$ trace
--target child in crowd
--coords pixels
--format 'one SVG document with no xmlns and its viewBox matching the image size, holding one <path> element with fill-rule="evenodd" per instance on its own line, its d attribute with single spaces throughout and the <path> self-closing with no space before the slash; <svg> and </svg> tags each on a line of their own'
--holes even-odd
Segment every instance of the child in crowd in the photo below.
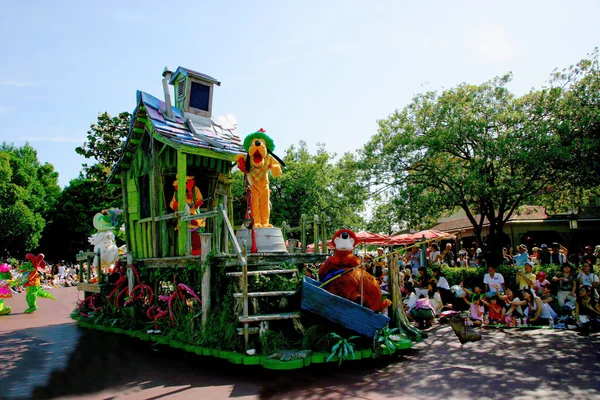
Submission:
<svg viewBox="0 0 600 400">
<path fill-rule="evenodd" d="M 546 273 L 542 271 L 541 271 L 536 274 L 537 279 L 534 284 L 534 288 L 537 295 L 541 295 L 543 286 L 550 283 L 546 278 Z"/>
<path fill-rule="evenodd" d="M 466 294 L 463 297 L 464 301 L 470 306 L 469 318 L 475 326 L 481 326 L 483 323 L 484 315 L 485 311 L 483 306 L 482 299 L 483 295 L 479 294 L 473 294 L 472 301 L 469 301 Z"/>
<path fill-rule="evenodd" d="M 483 300 L 483 304 L 488 307 L 488 311 L 487 324 L 499 324 L 502 320 L 502 308 L 497 302 L 497 296 L 493 296 L 489 301 Z"/>
</svg>

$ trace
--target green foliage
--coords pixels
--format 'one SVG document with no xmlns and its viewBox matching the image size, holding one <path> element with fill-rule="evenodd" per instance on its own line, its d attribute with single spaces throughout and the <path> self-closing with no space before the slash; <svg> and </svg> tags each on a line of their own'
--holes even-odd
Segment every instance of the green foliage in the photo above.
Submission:
<svg viewBox="0 0 600 400">
<path fill-rule="evenodd" d="M 454 267 L 442 266 L 441 271 L 448 281 L 450 286 L 457 285 L 464 281 L 464 287 L 471 288 L 478 286 L 484 289 L 483 279 L 485 274 L 487 273 L 487 269 L 474 267 Z M 516 273 L 524 267 L 503 264 L 496 267 L 496 272 L 503 276 L 506 286 L 514 288 L 516 285 Z M 548 265 L 536 265 L 532 272 L 536 274 L 541 271 L 546 272 L 548 280 L 557 275 L 561 270 L 561 266 L 552 264 Z M 429 271 L 431 277 L 431 271 Z"/>
<path fill-rule="evenodd" d="M 518 97 L 507 88 L 512 78 L 510 74 L 476 85 L 464 83 L 441 92 L 431 91 L 416 95 L 410 104 L 379 123 L 378 133 L 364 146 L 361 159 L 363 178 L 377 192 L 386 192 L 395 211 L 390 216 L 400 225 L 404 220 L 411 228 L 427 227 L 443 213 L 462 208 L 473 226 L 478 243 L 482 245 L 481 232 L 485 217 L 489 221 L 488 252 L 495 254 L 490 263 L 499 264 L 502 245 L 499 239 L 505 223 L 522 205 L 532 202 L 541 193 L 558 195 L 571 175 L 564 166 L 581 163 L 577 158 L 588 157 L 600 148 L 598 101 L 598 60 L 596 51 L 592 60 L 583 61 L 558 79 L 562 86 L 556 85 Z M 598 161 L 583 164 L 595 172 Z M 589 175 L 589 170 L 576 169 L 578 176 Z M 572 130 L 578 131 L 578 139 L 571 141 Z M 562 187 L 560 191 L 547 190 L 552 186 Z M 596 178 L 587 180 L 591 186 Z"/>
<path fill-rule="evenodd" d="M 339 359 L 339 366 L 345 360 L 351 359 L 355 359 L 354 350 L 354 343 L 351 343 L 351 341 L 359 338 L 359 336 L 352 336 L 346 339 L 334 332 L 331 332 L 330 335 L 333 339 L 338 341 L 333 345 L 330 354 L 327 359 L 328 362 L 335 358 Z"/>
<path fill-rule="evenodd" d="M 0 245 L 14 255 L 21 257 L 27 252 L 33 250 L 37 247 L 49 213 L 56 205 L 60 191 L 58 184 L 58 175 L 51 164 L 41 164 L 38 159 L 36 150 L 27 143 L 20 148 L 5 142 L 0 145 Z"/>
<path fill-rule="evenodd" d="M 398 328 L 394 328 L 390 329 L 389 326 L 385 326 L 385 327 L 377 332 L 374 339 L 375 348 L 375 352 L 378 356 L 386 349 L 390 354 L 394 352 L 396 348 L 391 338 L 398 330 Z"/>
<path fill-rule="evenodd" d="M 330 350 L 333 346 L 334 338 L 327 332 L 325 327 L 317 324 L 311 326 L 305 330 L 302 339 L 301 345 L 302 349 L 325 352 Z"/>
<path fill-rule="evenodd" d="M 359 183 L 357 178 L 356 161 L 353 155 L 348 153 L 336 160 L 336 154 L 327 152 L 322 144 L 319 144 L 315 155 L 310 153 L 306 143 L 301 141 L 298 147 L 292 146 L 287 150 L 283 158 L 287 166 L 283 170 L 283 174 L 277 178 L 271 178 L 271 201 L 272 205 L 271 214 L 271 221 L 279 227 L 284 220 L 291 226 L 296 227 L 300 225 L 301 214 L 307 215 L 310 222 L 314 215 L 320 215 L 324 214 L 330 219 L 329 224 L 331 233 L 343 226 L 356 229 L 361 226 L 363 222 L 360 214 L 365 208 L 367 192 Z M 235 199 L 240 199 L 235 206 L 234 212 L 236 225 L 241 223 L 245 214 L 246 204 L 242 199 L 243 193 L 243 174 L 239 172 L 233 173 L 234 181 L 232 191 Z M 312 231 L 307 232 L 312 236 Z"/>
<path fill-rule="evenodd" d="M 260 338 L 261 350 L 261 355 L 269 355 L 279 350 L 288 350 L 293 348 L 294 344 L 289 341 L 283 333 L 278 331 L 272 330 L 266 330 Z"/>
<path fill-rule="evenodd" d="M 84 172 L 88 178 L 99 181 L 104 182 L 109 175 L 113 167 L 120 158 L 122 145 L 129 132 L 131 114 L 127 112 L 123 112 L 112 118 L 107 112 L 98 114 L 97 122 L 90 125 L 90 129 L 87 133 L 87 140 L 82 146 L 75 149 L 76 153 L 81 155 L 86 158 L 95 160 L 95 164 L 82 164 Z"/>
<path fill-rule="evenodd" d="M 105 183 L 84 178 L 80 176 L 70 182 L 60 194 L 55 208 L 49 215 L 49 223 L 44 231 L 39 250 L 45 254 L 48 259 L 70 259 L 81 250 L 91 249 L 87 238 L 96 232 L 92 224 L 93 216 L 101 210 L 120 205 L 120 200 L 105 198 Z M 123 243 L 122 239 L 117 242 L 118 247 Z M 122 218 L 123 214 L 118 217 Z"/>
</svg>

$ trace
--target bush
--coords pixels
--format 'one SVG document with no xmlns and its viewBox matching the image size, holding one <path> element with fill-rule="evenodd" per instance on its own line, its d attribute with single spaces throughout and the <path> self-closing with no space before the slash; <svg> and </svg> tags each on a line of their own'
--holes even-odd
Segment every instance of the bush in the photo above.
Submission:
<svg viewBox="0 0 600 400">
<path fill-rule="evenodd" d="M 448 281 L 450 286 L 459 285 L 462 280 L 465 287 L 472 288 L 478 284 L 484 290 L 483 283 L 484 276 L 488 269 L 473 267 L 462 267 L 456 268 L 454 267 L 442 266 L 441 271 Z M 516 275 L 519 270 L 523 268 L 512 265 L 501 265 L 496 268 L 496 272 L 502 275 L 505 281 L 505 286 L 513 288 L 516 286 Z M 534 275 L 541 271 L 545 272 L 549 281 L 561 271 L 562 267 L 558 265 L 550 264 L 548 265 L 536 265 L 533 270 Z M 429 273 L 432 276 L 431 270 Z"/>
</svg>

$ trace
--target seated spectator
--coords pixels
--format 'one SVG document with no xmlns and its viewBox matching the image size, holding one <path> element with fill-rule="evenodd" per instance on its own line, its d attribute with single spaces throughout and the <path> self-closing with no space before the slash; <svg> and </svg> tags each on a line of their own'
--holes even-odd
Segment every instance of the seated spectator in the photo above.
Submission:
<svg viewBox="0 0 600 400">
<path fill-rule="evenodd" d="M 522 302 L 519 297 L 515 297 L 515 292 L 511 288 L 507 288 L 505 295 L 498 295 L 499 299 L 503 302 L 503 312 L 502 310 L 503 315 L 515 316 L 521 318 L 524 314 L 521 306 Z"/>
<path fill-rule="evenodd" d="M 494 296 L 489 299 L 489 301 L 483 300 L 482 301 L 485 306 L 488 307 L 488 311 L 487 322 L 489 324 L 496 324 L 501 323 L 502 319 L 502 308 L 498 303 L 497 305 L 498 297 Z"/>
<path fill-rule="evenodd" d="M 554 320 L 558 315 L 556 311 L 558 303 L 557 303 L 556 298 L 552 293 L 552 285 L 550 284 L 543 285 L 541 299 L 542 299 L 543 305 L 548 311 Z"/>
<path fill-rule="evenodd" d="M 468 300 L 467 295 L 463 296 L 463 300 L 470 306 L 469 318 L 475 326 L 481 326 L 483 323 L 485 311 L 483 306 L 482 299 L 483 295 L 476 295 L 474 294 L 471 301 Z"/>
<path fill-rule="evenodd" d="M 533 263 L 530 261 L 526 261 L 524 265 L 524 272 L 518 271 L 516 275 L 516 283 L 519 290 L 529 289 L 533 288 L 536 280 L 536 275 L 532 273 L 533 267 Z"/>
<path fill-rule="evenodd" d="M 544 303 L 540 297 L 534 295 L 531 290 L 524 290 L 522 294 L 526 307 L 526 312 L 528 319 L 530 325 L 549 325 L 552 317 L 548 309 L 550 307 L 544 307 Z"/>
<path fill-rule="evenodd" d="M 562 272 L 552 278 L 552 282 L 557 282 L 557 296 L 558 308 L 560 312 L 565 304 L 565 300 L 570 300 L 573 305 L 576 301 L 576 292 L 577 282 L 573 271 L 573 267 L 569 264 L 563 264 Z"/>
<path fill-rule="evenodd" d="M 403 301 L 403 302 L 405 306 L 405 310 L 410 316 L 410 311 L 414 308 L 418 299 L 413 289 L 413 286 L 411 282 L 405 282 L 404 288 L 405 290 L 406 295 Z"/>
<path fill-rule="evenodd" d="M 436 314 L 437 316 L 437 314 L 441 313 L 443 306 L 443 302 L 437 286 L 434 282 L 430 281 L 429 285 L 428 286 L 428 297 L 430 301 L 432 307 Z"/>
<path fill-rule="evenodd" d="M 582 262 L 587 262 L 592 266 L 596 264 L 596 257 L 593 253 L 593 250 L 591 246 L 586 246 L 584 249 L 584 253 L 582 257 Z"/>
<path fill-rule="evenodd" d="M 581 330 L 583 334 L 588 334 L 591 332 L 596 332 L 600 331 L 600 305 L 593 295 L 593 290 L 591 286 L 581 286 L 578 293 L 575 311 L 575 316 L 578 322 L 582 324 Z"/>
<path fill-rule="evenodd" d="M 488 273 L 485 274 L 483 282 L 485 286 L 486 293 L 491 297 L 495 295 L 499 292 L 505 292 L 505 284 L 504 279 L 502 275 L 496 272 L 496 268 L 493 266 L 488 266 Z"/>
<path fill-rule="evenodd" d="M 536 278 L 537 278 L 534 284 L 534 288 L 535 292 L 537 295 L 541 295 L 542 289 L 543 286 L 550 283 L 546 278 L 546 273 L 542 271 L 541 271 L 537 273 Z"/>
<path fill-rule="evenodd" d="M 590 262 L 584 261 L 582 265 L 582 270 L 578 276 L 578 282 L 580 286 L 589 286 L 593 288 L 597 288 L 599 284 L 599 279 L 597 275 L 593 271 Z"/>
</svg>

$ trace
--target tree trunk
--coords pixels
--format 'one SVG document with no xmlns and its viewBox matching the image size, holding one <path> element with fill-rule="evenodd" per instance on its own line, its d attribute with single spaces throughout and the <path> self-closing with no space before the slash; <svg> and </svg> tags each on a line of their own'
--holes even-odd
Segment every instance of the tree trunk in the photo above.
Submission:
<svg viewBox="0 0 600 400">
<path fill-rule="evenodd" d="M 484 251 L 486 261 L 488 266 L 498 267 L 503 261 L 503 251 L 502 253 L 503 245 L 502 239 L 503 237 L 503 228 L 504 224 L 500 224 L 492 222 L 490 222 L 489 230 L 489 234 L 486 239 L 486 243 Z"/>
</svg>

